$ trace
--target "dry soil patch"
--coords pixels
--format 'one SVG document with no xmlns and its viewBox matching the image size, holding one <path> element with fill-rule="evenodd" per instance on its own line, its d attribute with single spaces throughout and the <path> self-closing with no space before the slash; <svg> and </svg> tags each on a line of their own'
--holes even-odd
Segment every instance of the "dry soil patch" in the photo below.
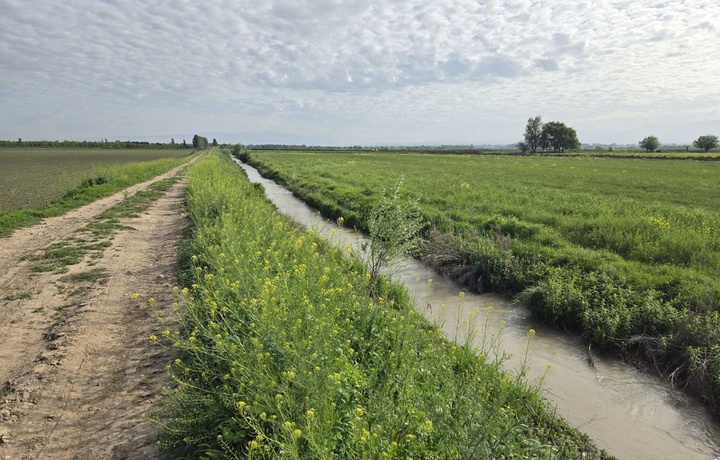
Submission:
<svg viewBox="0 0 720 460">
<path fill-rule="evenodd" d="M 21 259 L 55 243 L 65 241 L 103 212 L 149 184 L 145 183 L 62 216 L 50 219 L 0 240 L 0 346 L 0 458 L 11 459 L 40 458 L 56 459 L 151 458 L 159 456 L 155 442 L 157 430 L 143 419 L 152 401 L 160 395 L 167 379 L 163 368 L 171 358 L 170 352 L 149 341 L 150 334 L 159 334 L 161 329 L 157 316 L 172 316 L 176 297 L 173 291 L 178 243 L 186 221 L 183 211 L 184 181 L 179 181 L 139 217 L 122 219 L 122 224 L 133 227 L 116 233 L 101 257 L 70 266 L 69 273 L 33 272 L 31 261 Z M 71 275 L 82 275 L 96 272 L 101 275 L 73 281 Z M 148 307 L 147 297 L 155 298 L 154 308 Z M 175 170 L 157 179 L 170 177 L 179 171 Z"/>
</svg>

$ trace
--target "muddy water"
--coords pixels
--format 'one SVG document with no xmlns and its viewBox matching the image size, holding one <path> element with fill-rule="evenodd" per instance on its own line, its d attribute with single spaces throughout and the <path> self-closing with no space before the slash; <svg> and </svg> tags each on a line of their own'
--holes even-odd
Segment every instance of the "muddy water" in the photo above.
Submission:
<svg viewBox="0 0 720 460">
<path fill-rule="evenodd" d="M 524 367 L 530 380 L 543 377 L 542 390 L 559 414 L 572 425 L 589 434 L 599 446 L 621 459 L 687 459 L 710 460 L 720 456 L 720 426 L 700 403 L 673 391 L 659 379 L 639 371 L 615 358 L 592 352 L 594 366 L 588 363 L 588 349 L 578 338 L 544 326 L 533 320 L 526 309 L 511 305 L 509 301 L 494 295 L 461 294 L 462 288 L 414 260 L 405 260 L 393 267 L 393 276 L 407 285 L 416 300 L 417 309 L 441 326 L 450 339 L 465 340 L 468 330 L 474 330 L 473 344 L 491 353 L 495 350 L 512 356 L 504 363 L 507 369 L 517 372 L 521 370 L 525 350 L 529 350 L 529 364 Z M 354 232 L 338 228 L 277 184 L 261 177 L 255 169 L 241 163 L 252 182 L 259 182 L 265 187 L 266 193 L 279 210 L 301 224 L 343 245 L 350 244 L 358 249 L 362 236 Z M 527 336 L 530 328 L 536 331 L 527 348 Z M 500 337 L 499 347 L 487 345 Z"/>
</svg>

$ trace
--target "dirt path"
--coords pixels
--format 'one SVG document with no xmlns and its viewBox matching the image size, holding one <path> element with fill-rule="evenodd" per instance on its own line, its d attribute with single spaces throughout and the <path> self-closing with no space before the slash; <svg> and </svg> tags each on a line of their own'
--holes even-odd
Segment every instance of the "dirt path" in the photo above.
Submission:
<svg viewBox="0 0 720 460">
<path fill-rule="evenodd" d="M 174 291 L 177 245 L 186 222 L 182 207 L 185 185 L 181 179 L 137 217 L 123 217 L 111 225 L 113 231 L 106 234 L 96 230 L 91 239 L 83 228 L 97 221 L 100 214 L 150 185 L 150 181 L 56 218 L 52 218 L 0 241 L 0 331 L 0 459 L 39 459 L 155 458 L 159 455 L 155 443 L 157 430 L 142 418 L 167 381 L 164 367 L 172 359 L 171 352 L 150 342 L 148 337 L 163 330 L 156 316 L 171 315 L 176 297 Z M 67 241 L 89 248 L 78 263 L 67 265 L 66 269 L 45 271 L 37 260 L 51 248 L 64 248 Z M 165 179 L 178 174 L 177 169 L 156 179 Z M 149 308 L 148 297 L 154 298 L 154 308 Z"/>
</svg>

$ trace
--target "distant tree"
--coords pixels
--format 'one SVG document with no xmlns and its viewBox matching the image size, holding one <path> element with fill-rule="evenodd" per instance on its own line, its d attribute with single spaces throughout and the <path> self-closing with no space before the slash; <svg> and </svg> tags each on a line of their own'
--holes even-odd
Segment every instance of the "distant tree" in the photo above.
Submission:
<svg viewBox="0 0 720 460">
<path fill-rule="evenodd" d="M 646 137 L 639 142 L 639 146 L 645 150 L 646 152 L 650 152 L 654 151 L 658 149 L 660 145 L 660 143 L 657 137 L 652 135 Z"/>
<path fill-rule="evenodd" d="M 543 125 L 541 116 L 539 115 L 528 119 L 525 130 L 524 137 L 524 143 L 528 149 L 535 153 L 540 144 L 542 132 Z"/>
<path fill-rule="evenodd" d="M 219 146 L 218 145 L 217 141 L 214 137 L 212 141 L 212 146 L 215 147 Z"/>
<path fill-rule="evenodd" d="M 527 142 L 521 141 L 517 143 L 517 147 L 522 153 L 526 153 L 530 148 Z"/>
<path fill-rule="evenodd" d="M 556 152 L 562 152 L 579 148 L 580 144 L 575 129 L 567 126 L 561 122 L 554 121 L 543 124 L 540 139 L 540 147 L 546 150 L 551 149 Z"/>
<path fill-rule="evenodd" d="M 718 136 L 712 135 L 704 135 L 693 141 L 693 146 L 702 149 L 705 153 L 717 147 L 719 144 Z"/>
<path fill-rule="evenodd" d="M 22 138 L 18 138 L 18 145 L 22 145 Z"/>
<path fill-rule="evenodd" d="M 185 139 L 183 139 L 183 148 L 187 148 L 188 147 Z"/>
<path fill-rule="evenodd" d="M 192 143 L 193 148 L 197 149 L 199 145 L 200 141 L 200 136 L 199 136 L 196 134 L 193 136 Z"/>
<path fill-rule="evenodd" d="M 175 146 L 175 142 L 174 138 L 171 138 L 171 146 Z"/>
</svg>

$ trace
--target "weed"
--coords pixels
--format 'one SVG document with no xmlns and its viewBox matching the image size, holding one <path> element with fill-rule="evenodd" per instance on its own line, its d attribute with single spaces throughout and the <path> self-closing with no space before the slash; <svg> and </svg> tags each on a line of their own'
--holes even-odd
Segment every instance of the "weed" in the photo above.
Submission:
<svg viewBox="0 0 720 460">
<path fill-rule="evenodd" d="M 83 272 L 67 275 L 61 278 L 61 281 L 78 282 L 93 282 L 98 281 L 102 283 L 107 280 L 108 276 L 107 270 L 103 268 L 96 268 L 91 270 Z"/>
<path fill-rule="evenodd" d="M 5 300 L 11 301 L 14 300 L 24 300 L 31 299 L 32 297 L 32 293 L 27 291 L 23 291 L 19 292 L 13 293 L 7 295 L 2 298 Z"/>
</svg>

